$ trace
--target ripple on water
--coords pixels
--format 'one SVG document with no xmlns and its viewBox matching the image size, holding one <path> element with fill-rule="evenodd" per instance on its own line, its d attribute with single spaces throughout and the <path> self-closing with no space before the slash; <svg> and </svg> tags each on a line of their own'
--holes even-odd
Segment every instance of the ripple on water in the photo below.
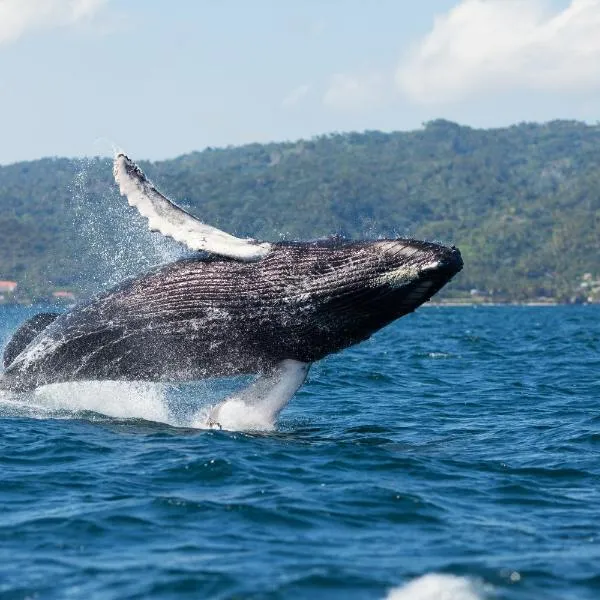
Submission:
<svg viewBox="0 0 600 600">
<path fill-rule="evenodd" d="M 550 600 L 568 598 L 596 600 L 600 595 L 600 467 L 598 461 L 600 380 L 595 373 L 600 362 L 600 315 L 598 307 L 433 309 L 418 311 L 363 344 L 313 366 L 308 382 L 284 412 L 277 430 L 270 432 L 202 431 L 187 427 L 185 417 L 206 401 L 204 388 L 138 389 L 135 402 L 124 407 L 116 390 L 107 415 L 88 388 L 81 407 L 75 390 L 47 399 L 0 394 L 0 538 L 0 597 L 196 598 L 364 598 Z M 6 319 L 19 318 L 19 310 L 2 313 Z"/>
</svg>

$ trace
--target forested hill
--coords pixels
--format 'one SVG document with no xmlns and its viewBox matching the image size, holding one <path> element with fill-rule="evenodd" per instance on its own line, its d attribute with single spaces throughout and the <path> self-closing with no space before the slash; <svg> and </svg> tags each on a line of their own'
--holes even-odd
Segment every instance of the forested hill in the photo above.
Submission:
<svg viewBox="0 0 600 600">
<path fill-rule="evenodd" d="M 462 251 L 466 267 L 447 292 L 452 295 L 464 294 L 475 288 L 502 300 L 522 300 L 551 295 L 561 300 L 592 294 L 593 281 L 600 278 L 600 127 L 569 121 L 556 121 L 545 124 L 522 124 L 502 129 L 476 130 L 439 119 L 414 132 L 333 134 L 302 141 L 205 150 L 162 162 L 140 163 L 151 179 L 204 221 L 236 234 L 266 239 L 307 239 L 337 234 L 357 238 L 398 235 L 455 243 Z M 16 279 L 23 294 L 42 294 L 58 287 L 92 288 L 116 277 L 110 270 L 126 275 L 166 255 L 146 234 L 136 232 L 139 221 L 116 193 L 109 160 L 46 159 L 0 167 L 0 279 Z M 588 288 L 580 288 L 584 273 L 588 282 Z"/>
</svg>

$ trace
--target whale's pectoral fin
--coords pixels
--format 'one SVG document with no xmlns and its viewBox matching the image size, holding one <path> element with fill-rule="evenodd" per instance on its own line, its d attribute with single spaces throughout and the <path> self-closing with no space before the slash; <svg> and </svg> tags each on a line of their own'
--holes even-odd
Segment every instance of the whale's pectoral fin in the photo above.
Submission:
<svg viewBox="0 0 600 600">
<path fill-rule="evenodd" d="M 120 152 L 114 159 L 113 172 L 121 194 L 127 197 L 129 204 L 137 209 L 148 221 L 150 229 L 170 237 L 196 251 L 204 251 L 239 260 L 246 261 L 259 260 L 271 250 L 271 244 L 250 239 L 241 239 L 203 223 L 168 199 L 157 190 L 135 163 L 124 154 Z"/>
<path fill-rule="evenodd" d="M 272 427 L 276 419 L 281 411 L 305 381 L 311 364 L 289 359 L 286 359 L 277 364 L 269 373 L 262 375 L 248 387 L 222 401 L 211 410 L 206 426 L 229 429 L 267 429 Z"/>
</svg>

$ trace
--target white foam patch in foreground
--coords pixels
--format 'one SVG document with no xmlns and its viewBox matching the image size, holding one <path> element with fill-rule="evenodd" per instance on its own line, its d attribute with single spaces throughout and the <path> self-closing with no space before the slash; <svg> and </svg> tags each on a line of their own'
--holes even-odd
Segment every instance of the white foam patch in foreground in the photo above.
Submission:
<svg viewBox="0 0 600 600">
<path fill-rule="evenodd" d="M 34 398 L 43 408 L 53 410 L 82 411 L 90 411 L 100 413 L 115 418 L 136 418 L 172 424 L 165 398 L 165 386 L 139 382 L 95 381 L 51 384 L 35 389 Z"/>
<path fill-rule="evenodd" d="M 65 382 L 46 385 L 31 392 L 16 392 L 0 390 L 0 415 L 25 416 L 32 418 L 81 418 L 81 412 L 91 412 L 118 419 L 140 419 L 162 423 L 177 427 L 205 429 L 220 429 L 232 431 L 270 431 L 274 429 L 279 414 L 306 378 L 308 365 L 294 361 L 284 361 L 272 373 L 258 377 L 251 383 L 234 392 L 231 384 L 239 386 L 240 382 L 226 378 L 198 382 L 180 387 L 167 384 L 146 382 L 98 381 Z"/>
<path fill-rule="evenodd" d="M 400 587 L 391 590 L 385 600 L 484 600 L 490 597 L 491 586 L 484 584 L 478 580 L 446 574 L 431 573 L 415 579 Z"/>
</svg>

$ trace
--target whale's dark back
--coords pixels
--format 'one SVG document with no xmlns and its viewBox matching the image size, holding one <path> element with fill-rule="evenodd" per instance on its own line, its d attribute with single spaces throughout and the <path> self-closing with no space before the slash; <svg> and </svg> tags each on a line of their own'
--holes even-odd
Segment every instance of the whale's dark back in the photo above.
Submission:
<svg viewBox="0 0 600 600">
<path fill-rule="evenodd" d="M 226 259 L 184 259 L 131 280 L 57 318 L 9 365 L 4 378 L 16 387 L 32 387 L 49 382 L 80 379 L 185 380 L 262 371 L 287 358 L 310 362 L 368 338 L 373 332 L 425 302 L 463 266 L 458 250 L 411 240 L 384 240 L 376 242 L 279 243 L 262 261 L 247 263 Z"/>
</svg>

